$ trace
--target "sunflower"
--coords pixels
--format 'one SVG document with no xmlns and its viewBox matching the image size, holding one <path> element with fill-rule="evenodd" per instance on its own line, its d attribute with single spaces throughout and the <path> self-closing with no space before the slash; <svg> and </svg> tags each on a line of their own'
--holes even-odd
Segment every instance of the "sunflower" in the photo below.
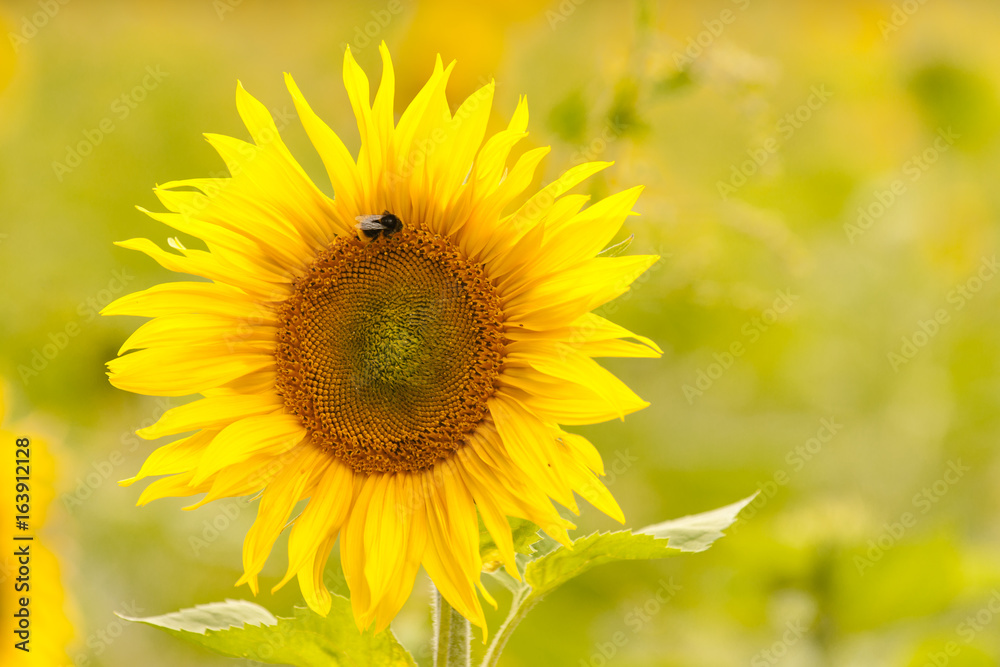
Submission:
<svg viewBox="0 0 1000 667">
<path fill-rule="evenodd" d="M 142 238 L 117 244 L 145 253 L 169 270 L 207 278 L 207 282 L 169 282 L 123 297 L 105 308 L 104 314 L 153 317 L 129 338 L 108 368 L 113 386 L 142 394 L 203 397 L 169 411 L 139 435 L 149 439 L 194 432 L 154 451 L 129 484 L 150 476 L 164 476 L 145 487 L 139 505 L 161 497 L 205 494 L 192 508 L 222 497 L 261 493 L 257 516 L 244 541 L 242 578 L 256 594 L 261 570 L 278 536 L 290 524 L 287 573 L 275 589 L 296 576 L 308 606 L 324 615 L 331 605 L 322 574 L 337 537 L 358 627 L 384 629 L 408 597 L 421 564 L 448 603 L 471 622 L 486 628 L 479 596 L 496 605 L 480 582 L 479 518 L 494 540 L 508 573 L 518 578 L 508 516 L 527 519 L 564 544 L 571 524 L 559 514 L 552 500 L 578 514 L 574 492 L 620 522 L 623 513 L 597 476 L 603 474 L 601 457 L 589 441 L 560 427 L 620 418 L 647 405 L 592 357 L 656 357 L 657 345 L 589 312 L 621 294 L 658 258 L 651 256 L 599 256 L 631 212 L 641 188 L 628 189 L 585 207 L 589 197 L 566 192 L 611 163 L 582 163 L 525 200 L 523 195 L 548 147 L 525 151 L 507 171 L 511 148 L 526 135 L 528 107 L 522 98 L 506 128 L 484 142 L 495 84 L 484 85 L 452 113 L 444 91 L 454 63 L 445 68 L 439 56 L 429 80 L 395 123 L 393 67 L 384 43 L 382 81 L 371 104 L 368 79 L 347 50 L 343 75 L 362 144 L 356 161 L 336 134 L 313 112 L 290 75 L 285 78 L 299 117 L 326 167 L 335 195 L 332 199 L 318 189 L 291 155 L 266 107 L 237 85 L 236 106 L 254 142 L 206 134 L 232 176 L 168 182 L 154 190 L 169 212 L 148 214 L 178 231 L 202 239 L 208 250 L 190 249 L 170 238 L 171 253 Z M 293 508 L 304 498 L 309 501 L 292 521 Z"/>
</svg>

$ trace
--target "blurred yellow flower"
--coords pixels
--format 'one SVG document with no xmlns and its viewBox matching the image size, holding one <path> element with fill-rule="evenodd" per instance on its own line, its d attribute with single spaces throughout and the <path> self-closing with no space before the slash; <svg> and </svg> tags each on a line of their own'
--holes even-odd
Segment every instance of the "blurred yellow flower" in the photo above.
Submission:
<svg viewBox="0 0 1000 667">
<path fill-rule="evenodd" d="M 140 435 L 149 438 L 198 431 L 154 452 L 134 479 L 167 474 L 147 487 L 139 500 L 207 493 L 195 506 L 223 497 L 262 492 L 257 519 L 245 538 L 242 580 L 257 592 L 259 573 L 297 502 L 310 498 L 290 529 L 288 573 L 275 589 L 296 576 L 309 607 L 325 615 L 331 602 L 321 575 L 337 536 L 358 627 L 384 629 L 406 600 L 421 564 L 452 607 L 481 627 L 486 626 L 476 587 L 493 603 L 480 581 L 478 510 L 511 575 L 518 578 L 508 515 L 528 519 L 565 544 L 570 523 L 560 517 L 549 498 L 578 513 L 573 491 L 621 522 L 623 513 L 594 473 L 603 474 L 602 459 L 587 439 L 562 431 L 558 424 L 590 424 L 629 414 L 647 405 L 592 357 L 656 357 L 657 345 L 589 312 L 622 293 L 657 257 L 598 257 L 627 217 L 642 188 L 630 188 L 583 209 L 589 197 L 565 192 L 611 163 L 588 163 L 575 167 L 508 214 L 509 204 L 525 190 L 548 147 L 525 152 L 508 172 L 505 165 L 512 146 L 527 133 L 528 108 L 522 99 L 507 128 L 483 143 L 494 91 L 492 82 L 476 91 L 452 115 L 444 91 L 453 66 L 437 60 L 431 77 L 396 123 L 393 119 L 394 69 L 383 43 L 383 76 L 372 105 L 367 77 L 347 50 L 343 76 L 363 142 L 356 162 L 333 131 L 314 114 L 290 76 L 285 78 L 305 129 L 322 157 L 337 196 L 332 200 L 318 190 L 287 150 L 267 109 L 239 86 L 236 105 L 255 143 L 214 135 L 206 137 L 227 163 L 231 178 L 173 181 L 155 189 L 168 212 L 150 216 L 205 241 L 210 251 L 192 250 L 172 238 L 177 255 L 143 238 L 118 244 L 144 252 L 166 268 L 212 280 L 162 284 L 111 303 L 103 314 L 154 316 L 130 337 L 109 366 L 111 382 L 120 389 L 154 395 L 202 394 L 204 398 L 169 411 Z"/>
<path fill-rule="evenodd" d="M 65 595 L 56 556 L 49 550 L 44 535 L 40 534 L 46 523 L 47 508 L 54 496 L 53 483 L 55 463 L 43 439 L 10 427 L 5 427 L 0 430 L 0 440 L 8 449 L 0 464 L 2 499 L 0 506 L 0 524 L 3 528 L 3 554 L 0 558 L 0 633 L 4 639 L 0 646 L 0 664 L 49 667 L 68 663 L 66 648 L 74 633 L 64 608 Z M 27 503 L 28 511 L 24 529 L 18 529 L 15 499 L 18 505 Z M 6 419 L 3 385 L 0 381 L 0 423 Z M 17 486 L 19 476 L 28 477 L 27 488 Z"/>
</svg>

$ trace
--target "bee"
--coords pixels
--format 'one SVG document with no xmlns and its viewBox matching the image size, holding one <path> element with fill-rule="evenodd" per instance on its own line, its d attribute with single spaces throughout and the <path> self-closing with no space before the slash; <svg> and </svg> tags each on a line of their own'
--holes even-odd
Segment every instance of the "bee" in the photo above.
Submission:
<svg viewBox="0 0 1000 667">
<path fill-rule="evenodd" d="M 357 221 L 355 228 L 362 232 L 366 238 L 374 241 L 378 238 L 381 232 L 386 238 L 400 231 L 403 227 L 403 223 L 398 217 L 386 210 L 382 214 L 362 215 L 355 218 Z"/>
</svg>

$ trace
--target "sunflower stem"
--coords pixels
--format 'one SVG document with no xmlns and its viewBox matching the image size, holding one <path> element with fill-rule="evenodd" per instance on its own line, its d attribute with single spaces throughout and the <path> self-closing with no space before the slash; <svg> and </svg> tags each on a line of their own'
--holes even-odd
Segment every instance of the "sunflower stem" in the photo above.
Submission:
<svg viewBox="0 0 1000 667">
<path fill-rule="evenodd" d="M 434 667 L 471 667 L 471 627 L 469 621 L 451 607 L 436 588 L 434 588 L 432 604 L 434 629 L 434 642 L 433 646 L 434 662 Z"/>
<path fill-rule="evenodd" d="M 502 651 L 514 630 L 534 604 L 524 604 L 527 597 L 531 590 L 530 586 L 522 586 L 514 595 L 508 615 L 494 637 L 489 646 L 480 667 L 495 667 Z"/>
</svg>

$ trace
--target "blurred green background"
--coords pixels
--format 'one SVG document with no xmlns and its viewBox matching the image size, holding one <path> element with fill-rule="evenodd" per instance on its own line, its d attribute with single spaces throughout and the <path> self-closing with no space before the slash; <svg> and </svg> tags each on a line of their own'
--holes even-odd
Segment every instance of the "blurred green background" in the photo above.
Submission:
<svg viewBox="0 0 1000 667">
<path fill-rule="evenodd" d="M 243 501 L 220 501 L 186 514 L 179 499 L 133 508 L 140 488 L 118 488 L 154 447 L 131 434 L 183 399 L 144 398 L 111 389 L 102 367 L 139 320 L 94 316 L 110 299 L 173 277 L 141 255 L 113 247 L 112 241 L 144 235 L 162 244 L 173 232 L 136 211 L 134 205 L 158 209 L 151 186 L 177 178 L 222 175 L 223 164 L 199 135 L 208 131 L 246 137 L 233 104 L 237 78 L 280 117 L 287 144 L 323 188 L 322 166 L 296 119 L 280 73 L 291 71 L 315 108 L 355 151 L 360 143 L 340 77 L 345 44 L 374 79 L 380 71 L 377 42 L 386 40 L 397 67 L 397 105 L 407 102 L 429 74 L 436 52 L 459 62 L 448 93 L 454 105 L 492 76 L 498 81 L 493 127 L 504 125 L 524 92 L 532 116 L 525 147 L 552 144 L 539 184 L 582 160 L 616 160 L 585 190 L 599 196 L 641 183 L 647 187 L 627 228 L 634 252 L 658 251 L 664 259 L 603 314 L 660 342 L 662 360 L 611 360 L 606 363 L 653 405 L 627 420 L 583 429 L 606 457 L 609 485 L 634 527 L 727 504 L 760 489 L 762 494 L 729 536 L 705 554 L 662 562 L 602 567 L 574 581 L 540 605 L 515 633 L 501 665 L 663 666 L 774 665 L 1000 665 L 1000 426 L 999 283 L 995 262 L 1000 211 L 1000 5 L 986 0 L 807 3 L 787 1 L 631 2 L 514 0 L 497 7 L 465 2 L 265 2 L 261 0 L 119 3 L 72 0 L 0 2 L 0 254 L 2 367 L 13 414 L 47 434 L 60 462 L 51 524 L 77 636 L 65 663 L 84 666 L 235 664 L 145 627 L 124 627 L 113 611 L 147 615 L 251 593 L 231 586 L 240 574 L 240 544 L 256 510 Z M 424 577 L 393 628 L 425 664 L 429 629 Z M 292 584 L 256 600 L 281 616 L 301 599 Z M 615 526 L 592 509 L 579 518 L 580 533 Z M 275 582 L 285 570 L 280 542 L 263 576 Z M 336 564 L 330 565 L 330 586 L 345 593 Z"/>
</svg>

